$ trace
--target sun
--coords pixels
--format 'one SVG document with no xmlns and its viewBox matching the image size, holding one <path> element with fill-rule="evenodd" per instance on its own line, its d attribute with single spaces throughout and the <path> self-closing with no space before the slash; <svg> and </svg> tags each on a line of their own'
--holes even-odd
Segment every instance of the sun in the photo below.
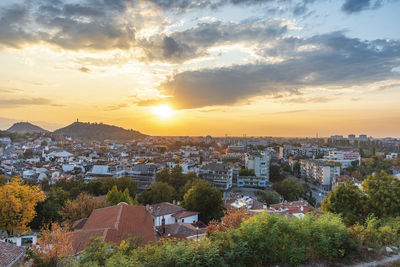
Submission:
<svg viewBox="0 0 400 267">
<path fill-rule="evenodd" d="M 156 106 L 152 108 L 153 113 L 162 119 L 170 119 L 175 113 L 175 111 L 169 106 L 164 104 L 162 105 Z"/>
</svg>

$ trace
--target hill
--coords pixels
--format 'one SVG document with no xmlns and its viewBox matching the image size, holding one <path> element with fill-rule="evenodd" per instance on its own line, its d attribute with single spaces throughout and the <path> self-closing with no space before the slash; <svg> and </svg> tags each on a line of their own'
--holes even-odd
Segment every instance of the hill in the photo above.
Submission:
<svg viewBox="0 0 400 267">
<path fill-rule="evenodd" d="M 54 134 L 57 134 L 69 136 L 73 138 L 85 139 L 98 140 L 104 140 L 108 139 L 113 140 L 123 140 L 140 139 L 145 137 L 146 135 L 134 130 L 128 130 L 121 127 L 114 126 L 101 123 L 91 123 L 75 122 L 61 129 L 54 131 Z"/>
<path fill-rule="evenodd" d="M 48 131 L 40 127 L 35 125 L 28 122 L 19 122 L 14 124 L 8 129 L 7 130 L 8 132 L 17 133 L 44 133 L 48 132 Z"/>
</svg>

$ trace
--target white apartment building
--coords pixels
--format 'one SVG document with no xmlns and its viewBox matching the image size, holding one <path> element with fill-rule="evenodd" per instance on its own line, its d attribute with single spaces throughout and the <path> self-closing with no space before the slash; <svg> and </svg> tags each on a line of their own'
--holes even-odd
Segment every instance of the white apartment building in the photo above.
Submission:
<svg viewBox="0 0 400 267">
<path fill-rule="evenodd" d="M 266 179 L 267 182 L 269 179 L 269 170 L 271 157 L 269 151 L 265 151 L 261 153 L 256 153 L 247 155 L 245 160 L 246 168 L 250 170 L 254 170 L 255 176 L 258 177 L 262 177 Z"/>
<path fill-rule="evenodd" d="M 336 162 L 341 164 L 341 168 L 343 169 L 347 168 L 352 165 L 352 162 L 357 162 L 357 166 L 360 166 L 361 161 L 361 157 L 359 153 L 357 152 L 336 151 L 330 151 L 328 156 L 323 157 L 325 160 L 330 161 Z"/>
<path fill-rule="evenodd" d="M 323 186 L 324 190 L 331 190 L 334 183 L 337 177 L 340 177 L 340 166 L 334 163 L 327 162 L 320 160 L 300 160 L 300 172 L 302 177 L 308 179 L 312 181 L 317 181 Z"/>
</svg>

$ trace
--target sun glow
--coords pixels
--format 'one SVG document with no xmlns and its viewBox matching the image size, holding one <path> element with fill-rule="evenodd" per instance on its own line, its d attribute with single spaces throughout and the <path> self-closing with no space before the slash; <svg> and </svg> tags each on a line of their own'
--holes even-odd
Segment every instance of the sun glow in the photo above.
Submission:
<svg viewBox="0 0 400 267">
<path fill-rule="evenodd" d="M 166 105 L 160 105 L 152 108 L 153 113 L 162 119 L 170 119 L 175 113 L 175 112 L 170 106 Z"/>
</svg>

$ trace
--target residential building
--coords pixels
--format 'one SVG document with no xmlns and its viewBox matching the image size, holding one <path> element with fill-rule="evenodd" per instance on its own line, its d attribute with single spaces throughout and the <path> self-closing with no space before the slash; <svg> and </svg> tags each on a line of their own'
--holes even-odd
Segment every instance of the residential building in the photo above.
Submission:
<svg viewBox="0 0 400 267">
<path fill-rule="evenodd" d="M 198 222 L 198 212 L 188 211 L 178 205 L 166 202 L 156 204 L 148 206 L 153 219 L 154 226 L 157 227 L 157 226 L 173 224 L 178 222 L 185 223 L 193 223 Z"/>
<path fill-rule="evenodd" d="M 199 177 L 204 179 L 208 181 L 214 186 L 221 190 L 227 190 L 231 188 L 233 183 L 233 179 L 235 172 L 232 167 L 231 169 L 228 164 L 220 162 L 210 162 L 212 163 L 207 163 L 202 166 L 199 170 Z"/>
<path fill-rule="evenodd" d="M 338 151 L 334 150 L 336 151 L 330 151 L 328 156 L 323 157 L 325 160 L 330 161 L 336 162 L 341 164 L 341 168 L 343 169 L 347 168 L 353 165 L 355 162 L 356 166 L 360 166 L 361 161 L 361 157 L 359 153 L 358 152 L 354 152 Z"/>
<path fill-rule="evenodd" d="M 303 178 L 319 183 L 323 186 L 324 190 L 328 191 L 332 189 L 332 185 L 334 184 L 337 177 L 340 177 L 340 166 L 334 163 L 328 162 L 321 160 L 300 160 L 300 173 Z"/>
<path fill-rule="evenodd" d="M 258 177 L 262 177 L 266 179 L 267 182 L 269 179 L 269 171 L 270 161 L 271 159 L 269 151 L 265 151 L 260 153 L 259 152 L 253 153 L 249 153 L 246 157 L 246 162 L 245 160 L 246 168 L 250 170 L 254 170 L 255 176 Z"/>
<path fill-rule="evenodd" d="M 94 210 L 86 221 L 83 222 L 83 225 L 80 230 L 74 231 L 72 235 L 72 243 L 73 253 L 76 254 L 85 249 L 87 243 L 94 237 L 100 238 L 106 242 L 110 242 L 119 245 L 124 240 L 131 238 L 140 238 L 142 245 L 156 241 L 156 236 L 154 230 L 153 221 L 150 212 L 143 206 L 135 206 L 124 203 L 117 204 L 119 205 Z"/>
</svg>

